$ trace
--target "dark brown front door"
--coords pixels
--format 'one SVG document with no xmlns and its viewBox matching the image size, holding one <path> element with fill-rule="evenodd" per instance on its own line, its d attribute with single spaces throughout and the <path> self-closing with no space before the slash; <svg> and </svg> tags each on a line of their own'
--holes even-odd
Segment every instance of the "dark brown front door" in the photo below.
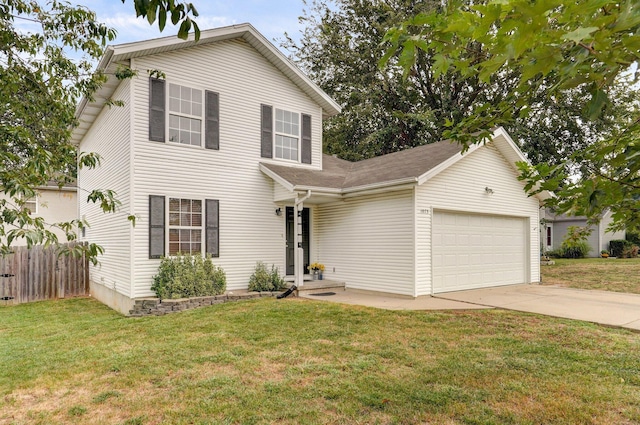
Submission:
<svg viewBox="0 0 640 425">
<path fill-rule="evenodd" d="M 295 243 L 294 209 L 294 207 L 286 207 L 286 239 L 287 243 L 286 254 L 286 275 L 294 275 Z M 302 212 L 302 245 L 304 252 L 303 261 L 304 259 L 304 266 L 303 270 L 305 274 L 308 273 L 309 257 L 309 208 L 304 208 Z"/>
</svg>

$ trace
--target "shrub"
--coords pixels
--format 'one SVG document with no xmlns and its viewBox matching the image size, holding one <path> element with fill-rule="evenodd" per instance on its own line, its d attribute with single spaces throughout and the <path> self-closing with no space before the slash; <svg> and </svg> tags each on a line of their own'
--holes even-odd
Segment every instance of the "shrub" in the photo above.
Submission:
<svg viewBox="0 0 640 425">
<path fill-rule="evenodd" d="M 631 232 L 627 232 L 626 235 L 625 239 L 635 245 L 636 245 L 640 246 L 640 233 Z"/>
<path fill-rule="evenodd" d="M 593 230 L 587 227 L 573 226 L 569 226 L 566 234 L 560 248 L 560 256 L 564 258 L 584 258 L 589 252 L 591 248 L 587 242 L 587 238 Z"/>
<path fill-rule="evenodd" d="M 273 265 L 272 264 L 270 272 L 266 265 L 262 262 L 257 262 L 254 272 L 251 276 L 249 282 L 249 291 L 277 291 L 285 288 L 285 284 L 284 279 L 280 276 L 278 268 Z"/>
<path fill-rule="evenodd" d="M 625 247 L 622 252 L 622 257 L 625 258 L 637 258 L 639 253 L 640 249 L 637 245 L 631 245 Z"/>
<path fill-rule="evenodd" d="M 223 269 L 214 265 L 209 254 L 205 259 L 200 255 L 178 255 L 174 257 L 163 257 L 157 275 L 153 277 L 154 282 L 151 288 L 162 299 L 171 299 L 201 296 L 208 296 L 222 294 L 226 289 L 226 275 Z"/>
<path fill-rule="evenodd" d="M 624 251 L 632 246 L 632 242 L 625 240 L 621 239 L 619 240 L 611 240 L 609 243 L 609 248 L 611 256 L 618 257 L 623 257 Z"/>
</svg>

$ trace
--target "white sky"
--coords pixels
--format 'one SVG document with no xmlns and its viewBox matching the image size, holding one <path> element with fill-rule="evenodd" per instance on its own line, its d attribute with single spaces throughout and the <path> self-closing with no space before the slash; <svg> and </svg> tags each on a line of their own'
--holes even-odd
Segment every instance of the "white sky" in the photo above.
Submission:
<svg viewBox="0 0 640 425">
<path fill-rule="evenodd" d="M 186 0 L 192 2 L 200 15 L 195 19 L 201 30 L 228 25 L 244 23 L 250 23 L 269 40 L 279 47 L 278 39 L 283 39 L 285 31 L 295 39 L 299 39 L 299 32 L 302 28 L 298 21 L 298 17 L 303 14 L 304 5 L 302 0 Z M 84 5 L 97 13 L 98 20 L 117 30 L 118 36 L 111 44 L 117 44 L 177 34 L 177 27 L 172 26 L 169 20 L 163 32 L 159 32 L 157 22 L 151 27 L 146 20 L 136 18 L 133 4 L 133 0 L 127 0 L 123 5 L 121 0 L 72 0 L 71 3 Z"/>
</svg>

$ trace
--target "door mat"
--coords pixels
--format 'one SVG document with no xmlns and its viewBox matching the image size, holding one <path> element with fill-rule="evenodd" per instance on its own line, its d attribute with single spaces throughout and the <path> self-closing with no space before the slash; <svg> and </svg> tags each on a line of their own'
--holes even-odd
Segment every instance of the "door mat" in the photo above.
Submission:
<svg viewBox="0 0 640 425">
<path fill-rule="evenodd" d="M 308 295 L 317 296 L 329 296 L 336 295 L 336 293 L 334 292 L 324 292 L 320 293 L 313 293 Z"/>
</svg>

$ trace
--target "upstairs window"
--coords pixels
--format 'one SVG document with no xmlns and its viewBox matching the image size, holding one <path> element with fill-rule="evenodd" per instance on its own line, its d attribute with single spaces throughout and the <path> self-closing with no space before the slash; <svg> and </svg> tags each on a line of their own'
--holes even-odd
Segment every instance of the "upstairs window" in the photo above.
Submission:
<svg viewBox="0 0 640 425">
<path fill-rule="evenodd" d="M 300 131 L 299 114 L 297 113 L 279 109 L 275 109 L 275 158 L 297 161 L 299 160 L 298 151 L 299 153 L 299 141 Z"/>
<path fill-rule="evenodd" d="M 312 119 L 311 115 L 289 111 L 281 109 L 274 109 L 271 105 L 261 104 L 260 149 L 260 154 L 262 158 L 272 158 L 281 159 L 308 164 L 312 164 Z"/>
<path fill-rule="evenodd" d="M 184 144 L 192 146 L 202 146 L 206 149 L 219 150 L 220 131 L 219 108 L 219 94 L 208 90 L 200 90 L 175 84 L 167 83 L 163 80 L 155 78 L 149 78 L 149 140 L 163 143 L 167 141 L 178 144 Z"/>
<path fill-rule="evenodd" d="M 175 84 L 169 84 L 169 142 L 197 146 L 201 146 L 202 142 L 202 125 L 203 105 L 202 90 L 199 90 Z"/>
</svg>

